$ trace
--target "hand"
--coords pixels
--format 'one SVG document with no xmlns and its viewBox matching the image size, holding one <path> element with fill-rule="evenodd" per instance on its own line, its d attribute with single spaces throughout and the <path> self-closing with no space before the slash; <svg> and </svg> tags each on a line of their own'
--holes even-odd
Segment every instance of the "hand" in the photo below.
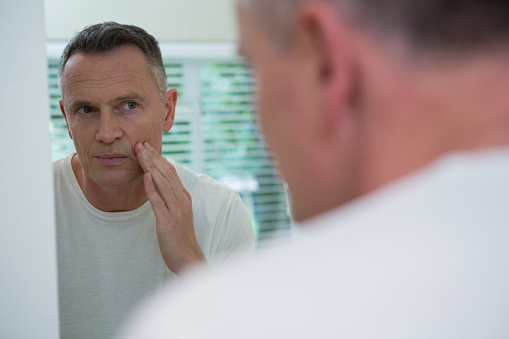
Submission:
<svg viewBox="0 0 509 339">
<path fill-rule="evenodd" d="M 156 228 L 158 241 L 162 257 L 170 270 L 177 274 L 196 264 L 206 262 L 197 242 L 195 234 L 192 207 L 192 198 L 181 182 L 173 165 L 171 164 L 146 142 L 144 145 L 140 143 L 136 145 L 137 160 L 145 172 L 144 177 L 144 187 L 156 218 Z"/>
</svg>

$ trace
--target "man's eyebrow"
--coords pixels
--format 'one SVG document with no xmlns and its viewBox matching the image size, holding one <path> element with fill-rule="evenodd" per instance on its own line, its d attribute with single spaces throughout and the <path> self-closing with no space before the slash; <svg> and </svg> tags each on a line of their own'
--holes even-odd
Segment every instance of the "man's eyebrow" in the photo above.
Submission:
<svg viewBox="0 0 509 339">
<path fill-rule="evenodd" d="M 74 111 L 78 109 L 79 108 L 87 106 L 93 106 L 95 105 L 91 102 L 86 100 L 81 100 L 73 101 L 75 100 L 70 100 L 69 107 L 71 111 Z M 64 104 L 65 106 L 65 103 Z"/>
<path fill-rule="evenodd" d="M 136 93 L 130 93 L 130 94 L 119 96 L 111 100 L 110 100 L 108 104 L 113 105 L 123 102 L 128 101 L 135 101 L 139 103 L 144 101 L 143 97 L 140 95 Z M 86 106 L 94 107 L 97 105 L 92 102 L 93 101 L 85 100 L 70 100 L 69 105 L 70 110 L 73 111 Z"/>
<path fill-rule="evenodd" d="M 129 94 L 120 96 L 110 100 L 109 104 L 114 104 L 127 101 L 131 101 L 142 102 L 144 101 L 143 96 L 140 95 L 136 93 L 131 93 Z"/>
</svg>

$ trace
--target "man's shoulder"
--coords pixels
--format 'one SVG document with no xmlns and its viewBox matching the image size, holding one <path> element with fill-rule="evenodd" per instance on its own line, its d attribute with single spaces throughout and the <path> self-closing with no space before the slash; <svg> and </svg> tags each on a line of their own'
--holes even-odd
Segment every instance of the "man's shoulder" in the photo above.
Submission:
<svg viewBox="0 0 509 339">
<path fill-rule="evenodd" d="M 65 165 L 65 161 L 67 158 L 67 156 L 53 161 L 52 160 L 52 165 L 54 169 L 59 169 L 64 167 Z"/>
<path fill-rule="evenodd" d="M 52 165 L 55 182 L 65 174 L 68 170 L 68 169 L 72 169 L 71 164 L 70 162 L 74 153 L 72 153 L 60 159 L 59 159 L 52 162 Z"/>
<path fill-rule="evenodd" d="M 132 338 L 144 337 L 163 338 L 170 334 L 178 339 L 183 332 L 187 338 L 278 337 L 306 338 L 315 336 L 318 328 L 323 337 L 374 337 L 390 333 L 397 337 L 413 337 L 426 338 L 440 336 L 444 319 L 466 326 L 445 327 L 452 333 L 447 337 L 465 337 L 466 333 L 489 330 L 495 332 L 502 327 L 507 332 L 504 320 L 484 314 L 507 314 L 506 292 L 509 279 L 503 268 L 509 264 L 509 252 L 504 240 L 509 237 L 507 209 L 499 193 L 508 196 L 509 184 L 506 174 L 509 168 L 509 161 L 503 156 L 486 154 L 473 157 L 455 156 L 439 162 L 425 170 L 357 201 L 316 217 L 305 225 L 309 231 L 301 233 L 300 238 L 273 251 L 257 257 L 257 261 L 248 265 L 241 263 L 210 273 L 205 271 L 190 277 L 178 289 L 166 288 L 131 328 Z M 219 322 L 209 314 L 221 314 L 224 321 Z M 468 305 L 484 305 L 472 308 L 459 300 L 467 300 Z M 195 307 L 194 300 L 200 300 L 200 308 Z"/>
<path fill-rule="evenodd" d="M 430 168 L 440 174 L 411 179 L 403 183 L 407 188 L 390 187 L 353 205 L 336 209 L 309 221 L 306 226 L 309 230 L 298 239 L 271 252 L 258 256 L 257 261 L 248 265 L 241 263 L 210 273 L 204 271 L 190 277 L 178 290 L 167 288 L 152 305 L 147 306 L 144 316 L 130 329 L 141 337 L 162 338 L 171 333 L 176 337 L 185 332 L 187 338 L 230 338 L 242 336 L 248 327 L 250 337 L 287 337 L 304 338 L 316 336 L 317 327 L 327 337 L 351 337 L 354 333 L 366 338 L 382 333 L 393 333 L 398 337 L 432 337 L 440 334 L 434 330 L 444 327 L 442 321 L 451 317 L 466 326 L 450 328 L 454 337 L 463 337 L 466 333 L 501 325 L 481 317 L 484 311 L 480 306 L 467 311 L 486 322 L 468 322 L 470 315 L 463 312 L 466 306 L 456 300 L 476 300 L 470 304 L 485 305 L 491 314 L 503 314 L 507 309 L 504 299 L 509 278 L 502 268 L 507 267 L 509 250 L 502 239 L 508 238 L 507 216 L 496 225 L 486 225 L 487 218 L 472 219 L 478 212 L 472 205 L 466 208 L 473 213 L 458 214 L 456 203 L 447 194 L 441 199 L 444 180 L 454 186 L 448 189 L 454 191 L 471 176 L 458 179 L 456 168 Z M 222 314 L 225 321 L 218 324 L 213 312 Z M 424 332 L 411 335 L 404 331 L 425 328 Z M 200 299 L 199 310 L 191 301 Z M 264 325 L 252 327 L 253 322 Z"/>
</svg>

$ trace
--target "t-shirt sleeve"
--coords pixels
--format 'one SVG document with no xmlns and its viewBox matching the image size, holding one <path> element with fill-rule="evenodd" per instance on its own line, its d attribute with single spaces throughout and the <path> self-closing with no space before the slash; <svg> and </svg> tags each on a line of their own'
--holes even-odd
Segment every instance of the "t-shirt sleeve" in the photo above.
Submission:
<svg viewBox="0 0 509 339">
<path fill-rule="evenodd" d="M 240 196 L 235 192 L 231 192 L 228 203 L 225 207 L 224 218 L 218 218 L 216 228 L 220 233 L 214 252 L 208 265 L 213 268 L 220 266 L 226 262 L 250 259 L 254 257 L 255 249 L 255 237 L 250 216 Z"/>
</svg>

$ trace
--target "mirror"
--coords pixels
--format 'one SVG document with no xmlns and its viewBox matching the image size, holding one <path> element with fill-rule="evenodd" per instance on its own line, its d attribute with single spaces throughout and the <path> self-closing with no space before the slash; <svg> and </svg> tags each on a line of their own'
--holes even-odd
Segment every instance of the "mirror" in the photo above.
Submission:
<svg viewBox="0 0 509 339">
<path fill-rule="evenodd" d="M 280 180 L 271 156 L 260 135 L 252 97 L 256 86 L 248 70 L 236 55 L 233 5 L 231 1 L 216 2 L 148 1 L 141 6 L 137 3 L 93 1 L 84 5 L 52 0 L 46 0 L 46 22 L 51 120 L 50 124 L 52 157 L 60 169 L 55 171 L 57 230 L 59 262 L 60 310 L 62 336 L 100 337 L 116 329 L 128 313 L 141 300 L 175 275 L 166 265 L 157 245 L 155 221 L 145 220 L 140 226 L 133 221 L 133 216 L 152 210 L 150 204 L 112 214 L 96 206 L 84 192 L 78 173 L 81 161 L 71 160 L 74 149 L 59 102 L 61 95 L 58 85 L 58 65 L 63 49 L 73 34 L 87 25 L 106 21 L 129 22 L 145 29 L 160 42 L 168 88 L 175 88 L 179 94 L 173 126 L 162 138 L 162 156 L 172 160 L 180 178 L 188 177 L 185 167 L 195 172 L 205 174 L 225 184 L 238 193 L 246 209 L 259 244 L 278 236 L 287 236 L 291 229 L 291 222 L 287 212 L 286 191 Z M 222 243 L 237 241 L 197 228 L 196 236 L 205 257 L 215 256 L 218 264 L 237 253 L 218 250 Z M 195 226 L 202 215 L 224 209 L 221 202 L 231 200 L 216 195 L 199 207 L 194 205 L 202 196 L 197 193 L 193 198 Z M 96 95 L 89 91 L 82 105 L 93 114 L 95 102 L 102 92 Z M 222 217 L 210 220 L 234 218 L 237 212 L 223 213 Z M 203 244 L 211 237 L 218 237 L 218 241 L 209 246 Z M 74 139 L 84 131 L 81 124 L 74 134 Z M 170 19 L 164 13 L 179 13 Z M 93 8 L 101 8 L 101 14 L 96 13 Z M 82 14 L 76 21 L 76 10 Z M 200 23 L 190 27 L 189 22 Z"/>
</svg>

